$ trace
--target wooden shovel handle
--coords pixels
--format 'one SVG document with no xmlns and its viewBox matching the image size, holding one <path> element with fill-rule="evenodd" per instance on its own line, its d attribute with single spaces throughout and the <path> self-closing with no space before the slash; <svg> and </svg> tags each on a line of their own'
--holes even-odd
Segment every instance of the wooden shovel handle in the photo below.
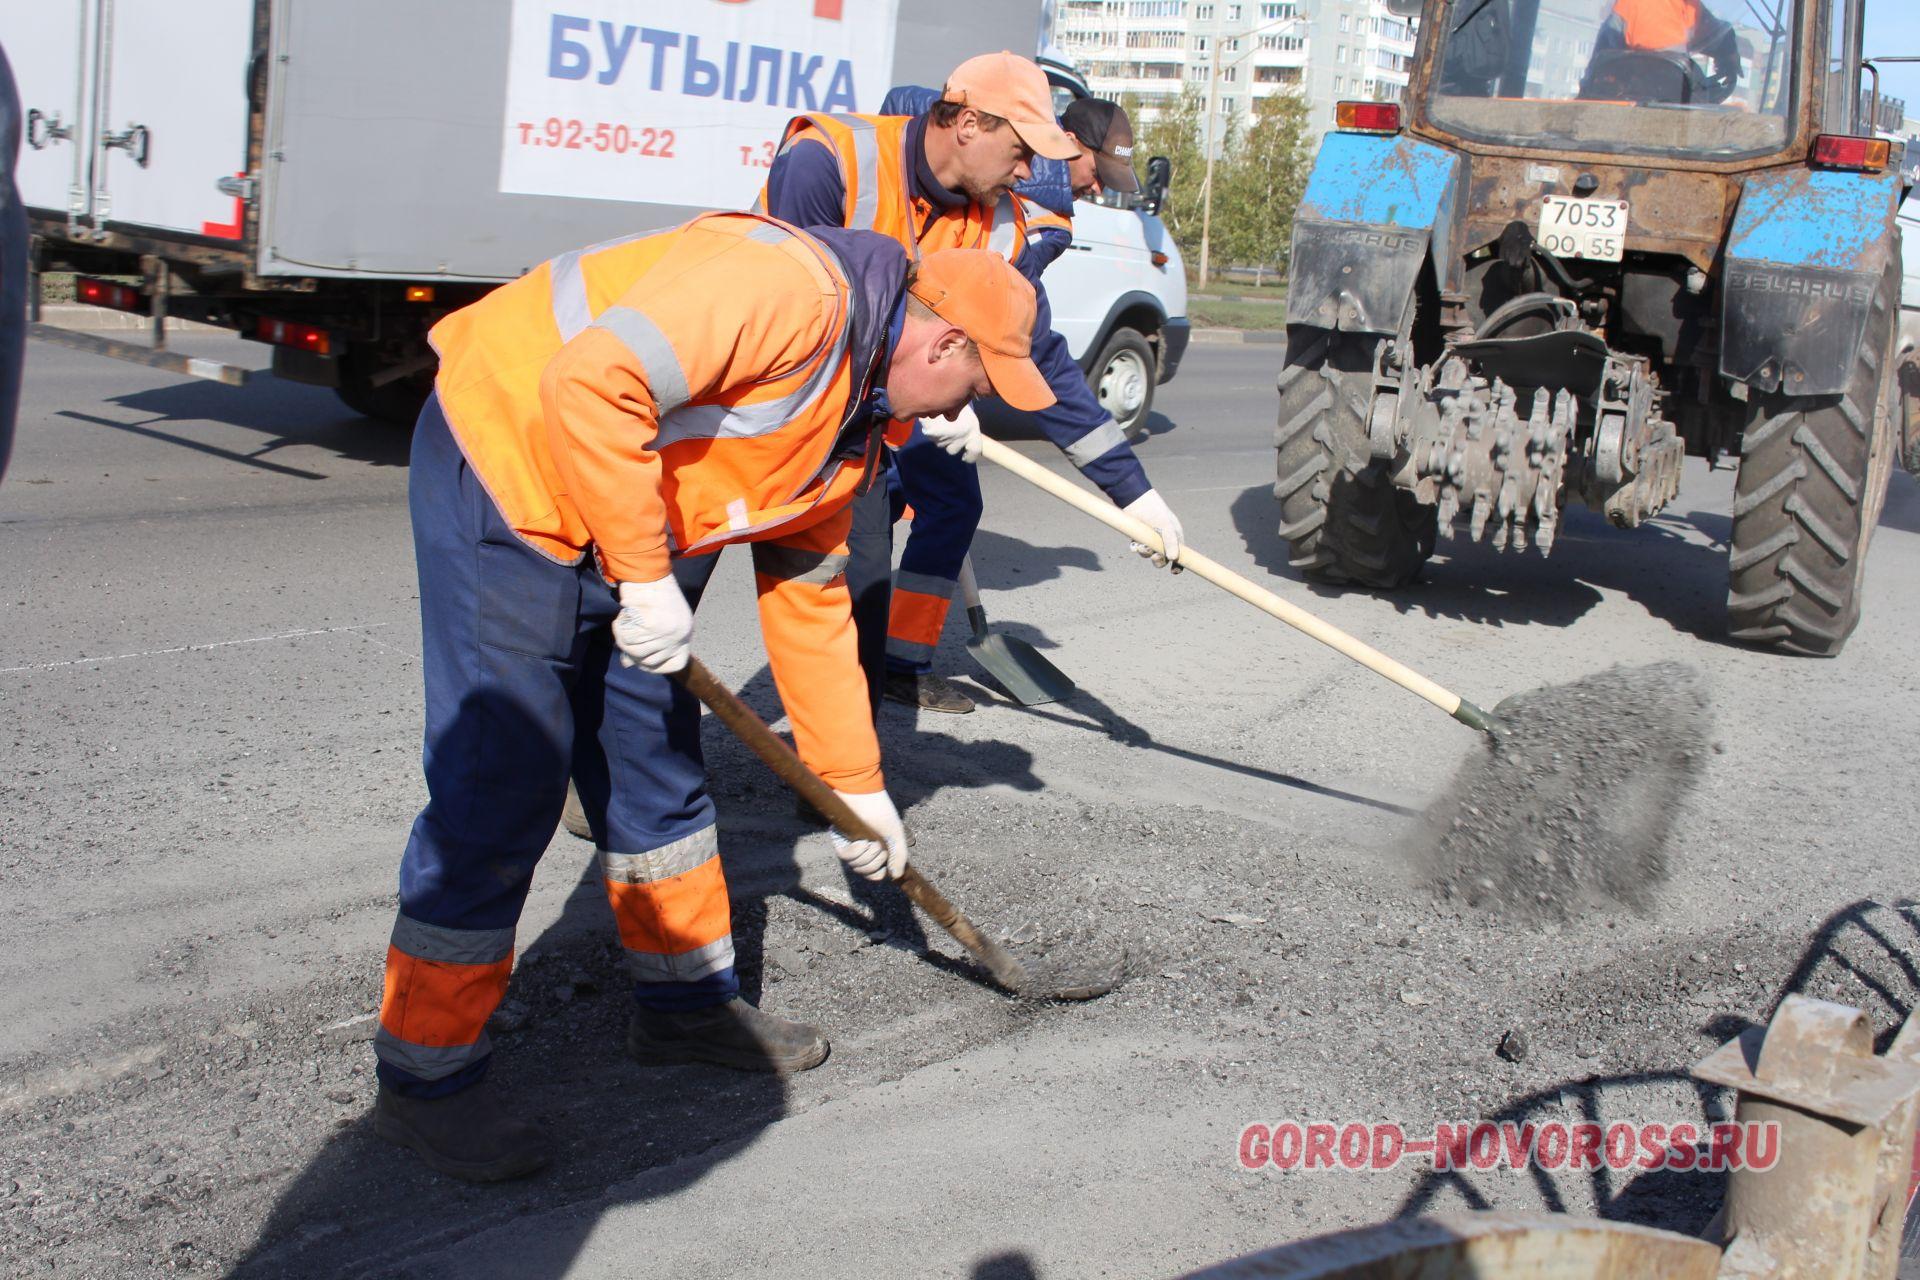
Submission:
<svg viewBox="0 0 1920 1280">
<path fill-rule="evenodd" d="M 834 790 L 813 773 L 790 747 L 761 720 L 758 715 L 696 658 L 690 658 L 687 667 L 673 676 L 711 710 L 775 774 L 817 810 L 847 839 L 877 841 L 883 840 Z M 898 882 L 911 900 L 990 970 L 996 979 L 1011 990 L 1019 990 L 1028 978 L 1023 966 L 1001 946 L 983 934 L 910 862 Z"/>
<path fill-rule="evenodd" d="M 1176 559 L 1182 567 L 1424 699 L 1471 727 L 1491 732 L 1498 724 L 1489 714 L 1421 674 L 1184 544 Z M 995 440 L 987 438 L 983 441 L 982 456 L 1133 540 L 1164 551 L 1160 537 L 1150 526 Z"/>
</svg>

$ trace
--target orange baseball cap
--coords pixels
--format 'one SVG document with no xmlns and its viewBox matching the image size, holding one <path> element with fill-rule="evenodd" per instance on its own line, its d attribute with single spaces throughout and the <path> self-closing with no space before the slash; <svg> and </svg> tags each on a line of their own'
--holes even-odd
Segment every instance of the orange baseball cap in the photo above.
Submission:
<svg viewBox="0 0 1920 1280">
<path fill-rule="evenodd" d="M 1055 121 L 1050 88 L 1044 71 L 1032 60 L 1006 51 L 972 57 L 958 66 L 947 79 L 942 98 L 1007 120 L 1023 142 L 1037 155 L 1058 160 L 1074 159 L 1081 151 Z"/>
<path fill-rule="evenodd" d="M 1034 289 L 1002 255 L 986 249 L 955 249 L 940 250 L 923 258 L 910 293 L 940 317 L 965 332 L 976 345 L 996 395 L 1016 409 L 1032 412 L 1052 406 L 1057 398 L 1031 358 L 1031 337 L 1038 307 Z"/>
</svg>

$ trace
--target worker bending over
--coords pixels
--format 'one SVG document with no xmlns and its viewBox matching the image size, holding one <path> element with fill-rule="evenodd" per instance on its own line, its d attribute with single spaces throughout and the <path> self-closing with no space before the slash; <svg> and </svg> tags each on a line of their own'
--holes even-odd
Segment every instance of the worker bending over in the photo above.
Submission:
<svg viewBox="0 0 1920 1280">
<path fill-rule="evenodd" d="M 1052 397 L 1028 353 L 1036 306 L 1032 289 L 1000 256 L 973 249 L 931 254 L 914 266 L 894 241 L 868 232 L 802 231 L 765 216 L 713 213 L 675 229 L 563 255 L 440 322 L 431 334 L 441 369 L 414 436 L 410 493 L 423 622 L 428 800 L 404 851 L 379 1027 L 376 1131 L 453 1176 L 484 1181 L 526 1174 L 550 1158 L 544 1134 L 507 1114 L 483 1082 L 491 1056 L 485 1024 L 507 988 L 520 909 L 563 804 L 575 741 L 593 742 L 607 772 L 601 870 L 636 989 L 626 1048 L 642 1062 L 705 1062 L 752 1070 L 797 1071 L 825 1060 L 828 1043 L 816 1028 L 761 1012 L 739 997 L 729 907 L 699 744 L 698 705 L 670 676 L 689 661 L 692 605 L 724 544 L 751 543 L 763 638 L 799 753 L 885 840 L 834 842 L 851 869 L 874 879 L 901 874 L 906 841 L 885 785 L 852 633 L 845 570 L 851 502 L 873 484 L 884 433 L 990 393 L 1038 410 Z"/>
<path fill-rule="evenodd" d="M 915 256 L 954 246 L 989 247 L 1015 263 L 1028 251 L 1026 221 L 1012 187 L 1029 176 L 1034 155 L 1067 161 L 1084 152 L 1054 121 L 1046 75 L 1033 61 L 1005 52 L 968 59 L 949 76 L 939 100 L 918 116 L 807 115 L 790 122 L 761 199 L 767 212 L 797 225 L 870 229 L 892 237 Z M 903 701 L 938 710 L 965 711 L 973 704 L 929 670 L 957 578 L 982 504 L 975 470 L 925 461 L 943 450 L 963 456 L 978 453 L 979 425 L 970 408 L 946 420 L 922 420 L 895 453 L 903 496 L 919 521 L 944 532 L 906 550 L 892 604 L 891 515 L 887 493 L 877 489 L 861 499 L 854 513 L 849 572 L 862 658 L 876 710 L 883 687 Z M 1170 554 L 1182 541 L 1180 522 L 1150 483 L 1115 421 L 1099 405 L 1053 324 L 1044 290 L 1039 290 L 1032 351 L 1057 403 L 1035 418 L 1044 433 L 1120 507 L 1157 530 Z M 1135 546 L 1160 564 L 1167 561 L 1158 551 Z"/>
</svg>

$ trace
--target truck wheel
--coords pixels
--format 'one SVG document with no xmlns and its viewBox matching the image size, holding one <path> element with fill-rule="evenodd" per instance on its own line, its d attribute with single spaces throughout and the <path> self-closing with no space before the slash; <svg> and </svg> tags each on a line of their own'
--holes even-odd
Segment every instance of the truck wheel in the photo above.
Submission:
<svg viewBox="0 0 1920 1280">
<path fill-rule="evenodd" d="M 433 386 L 431 368 L 376 385 L 371 381 L 375 375 L 390 365 L 392 358 L 369 344 L 354 344 L 340 358 L 337 396 L 353 411 L 367 417 L 397 426 L 412 428 Z"/>
<path fill-rule="evenodd" d="M 1273 491 L 1281 504 L 1280 534 L 1291 545 L 1290 563 L 1311 577 L 1330 582 L 1356 582 L 1375 588 L 1396 588 L 1412 579 L 1432 553 L 1437 528 L 1434 509 L 1392 484 L 1384 467 L 1372 459 L 1366 425 L 1377 336 L 1340 334 L 1310 326 L 1289 328 L 1286 362 L 1279 379 L 1278 479 Z"/>
<path fill-rule="evenodd" d="M 1893 275 L 1878 289 L 1848 390 L 1843 395 L 1815 397 L 1760 395 L 1750 403 L 1736 483 L 1730 557 L 1729 632 L 1734 639 L 1814 656 L 1837 656 L 1859 621 L 1866 552 L 1883 503 L 1894 456 L 1893 418 L 1896 391 L 1891 362 Z"/>
<path fill-rule="evenodd" d="M 1153 400 L 1157 372 L 1154 351 L 1146 337 L 1134 329 L 1122 327 L 1114 329 L 1088 373 L 1088 382 L 1101 405 L 1113 418 L 1130 442 L 1144 438 Z"/>
</svg>

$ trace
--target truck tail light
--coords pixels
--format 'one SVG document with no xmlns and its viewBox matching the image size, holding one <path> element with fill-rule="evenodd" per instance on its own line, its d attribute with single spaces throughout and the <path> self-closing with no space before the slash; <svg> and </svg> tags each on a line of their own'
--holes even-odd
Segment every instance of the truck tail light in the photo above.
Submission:
<svg viewBox="0 0 1920 1280">
<path fill-rule="evenodd" d="M 297 323 L 266 318 L 262 318 L 256 322 L 255 335 L 259 340 L 272 344 L 294 348 L 321 355 L 331 355 L 331 335 L 325 330 Z"/>
<path fill-rule="evenodd" d="M 1394 134 L 1400 130 L 1402 119 L 1400 105 L 1392 103 L 1341 101 L 1336 104 L 1335 112 L 1336 130 L 1344 132 L 1378 134 Z"/>
<path fill-rule="evenodd" d="M 1882 172 L 1889 166 L 1890 148 L 1888 140 L 1872 137 L 1824 134 L 1816 137 L 1812 159 L 1814 164 L 1829 168 L 1866 172 Z"/>
<path fill-rule="evenodd" d="M 137 288 L 124 284 L 97 278 L 82 276 L 75 278 L 76 298 L 83 303 L 124 311 L 145 313 L 147 308 L 146 300 Z"/>
</svg>

